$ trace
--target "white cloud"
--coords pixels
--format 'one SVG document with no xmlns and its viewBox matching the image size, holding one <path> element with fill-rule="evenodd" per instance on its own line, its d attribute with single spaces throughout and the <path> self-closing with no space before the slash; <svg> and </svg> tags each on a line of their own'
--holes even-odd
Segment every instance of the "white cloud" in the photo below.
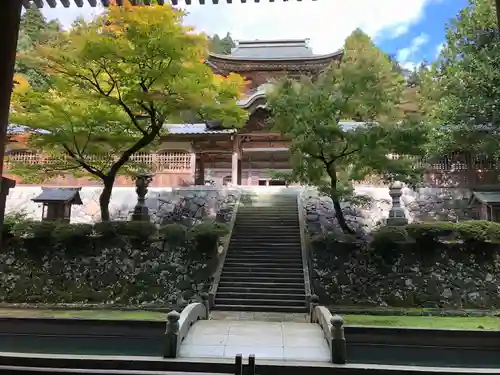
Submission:
<svg viewBox="0 0 500 375">
<path fill-rule="evenodd" d="M 438 45 L 437 44 L 435 57 L 438 58 L 440 55 L 445 46 L 445 42 L 443 42 Z"/>
<path fill-rule="evenodd" d="M 419 51 L 421 47 L 428 43 L 429 39 L 427 34 L 422 33 L 418 36 L 414 38 L 409 46 L 398 51 L 397 55 L 397 59 L 403 68 L 411 70 L 415 67 L 418 63 L 412 60 L 415 54 Z"/>
<path fill-rule="evenodd" d="M 217 33 L 224 34 L 229 31 L 235 39 L 243 40 L 254 39 L 285 39 L 308 38 L 315 53 L 327 53 L 339 49 L 348 35 L 356 28 L 361 28 L 373 38 L 394 38 L 405 34 L 411 25 L 422 19 L 425 4 L 440 0 L 351 0 L 295 1 L 276 1 L 272 3 L 265 0 L 257 4 L 249 0 L 245 5 L 236 0 L 231 4 L 227 4 L 221 0 L 219 5 L 212 5 L 208 0 L 206 5 L 192 5 L 186 9 L 189 13 L 185 22 L 209 34 Z M 48 18 L 59 18 L 64 26 L 69 26 L 74 19 L 84 14 L 87 19 L 97 12 L 88 7 L 80 8 L 72 7 L 68 9 L 60 8 L 43 10 Z"/>
</svg>

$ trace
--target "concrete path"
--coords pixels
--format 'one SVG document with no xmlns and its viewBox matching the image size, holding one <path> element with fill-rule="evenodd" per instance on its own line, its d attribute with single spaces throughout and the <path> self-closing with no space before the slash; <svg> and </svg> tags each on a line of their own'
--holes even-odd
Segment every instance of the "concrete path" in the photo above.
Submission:
<svg viewBox="0 0 500 375">
<path fill-rule="evenodd" d="M 186 358 L 205 357 L 218 358 L 222 357 L 233 358 L 236 354 L 241 354 L 245 357 L 253 353 L 258 359 L 289 361 L 307 361 L 330 362 L 330 354 L 328 345 L 320 326 L 316 324 L 292 322 L 265 322 L 249 321 L 209 320 L 207 321 L 199 321 L 192 326 L 180 349 L 180 357 Z"/>
</svg>

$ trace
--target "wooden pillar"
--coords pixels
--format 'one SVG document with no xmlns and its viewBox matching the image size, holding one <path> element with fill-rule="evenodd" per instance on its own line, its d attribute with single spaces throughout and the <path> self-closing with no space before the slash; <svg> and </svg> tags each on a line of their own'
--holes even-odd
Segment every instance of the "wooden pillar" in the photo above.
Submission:
<svg viewBox="0 0 500 375">
<path fill-rule="evenodd" d="M 0 53 L 2 57 L 0 59 L 0 175 L 2 176 L 0 196 L 0 228 L 3 228 L 3 223 L 5 211 L 5 201 L 8 193 L 8 189 L 12 184 L 8 181 L 4 181 L 3 170 L 6 136 L 9 118 L 10 102 L 11 94 L 13 87 L 13 80 L 15 60 L 22 5 L 20 0 L 0 0 Z M 1 234 L 0 236 L 0 249 L 1 247 Z"/>
<path fill-rule="evenodd" d="M 196 179 L 196 159 L 197 155 L 194 149 L 193 149 L 191 153 L 190 170 L 192 181 L 191 179 L 193 185 L 195 185 Z"/>
<path fill-rule="evenodd" d="M 239 187 L 242 183 L 242 161 L 240 157 L 237 162 L 237 184 Z"/>
<path fill-rule="evenodd" d="M 237 185 L 238 183 L 238 152 L 233 150 L 232 156 L 232 160 L 231 164 L 232 168 L 232 173 L 231 175 L 232 179 L 232 183 L 233 185 Z"/>
<path fill-rule="evenodd" d="M 197 154 L 195 160 L 195 185 L 204 185 L 205 183 L 205 172 L 204 163 L 202 158 L 200 154 Z"/>
<path fill-rule="evenodd" d="M 236 186 L 237 185 L 241 185 L 241 158 L 240 141 L 238 137 L 239 136 L 235 136 L 233 140 L 233 144 L 232 163 L 231 162 L 232 168 L 232 184 Z"/>
<path fill-rule="evenodd" d="M 497 21 L 497 25 L 499 29 L 500 27 L 500 0 L 496 0 L 496 9 Z"/>
</svg>

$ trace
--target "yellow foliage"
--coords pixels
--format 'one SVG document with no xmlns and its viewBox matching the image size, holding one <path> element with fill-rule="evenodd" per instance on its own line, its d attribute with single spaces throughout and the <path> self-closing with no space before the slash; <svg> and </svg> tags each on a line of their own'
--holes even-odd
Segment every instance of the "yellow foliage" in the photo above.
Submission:
<svg viewBox="0 0 500 375">
<path fill-rule="evenodd" d="M 14 91 L 15 93 L 19 93 L 21 94 L 27 92 L 29 88 L 29 83 L 27 79 L 22 75 L 15 75 L 13 84 L 14 86 Z"/>
</svg>

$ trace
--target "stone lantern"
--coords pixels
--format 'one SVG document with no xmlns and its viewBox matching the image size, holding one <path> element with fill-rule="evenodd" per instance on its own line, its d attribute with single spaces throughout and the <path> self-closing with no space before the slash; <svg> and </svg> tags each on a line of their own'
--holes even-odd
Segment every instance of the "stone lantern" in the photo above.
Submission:
<svg viewBox="0 0 500 375">
<path fill-rule="evenodd" d="M 390 185 L 389 190 L 389 194 L 392 200 L 392 206 L 389 212 L 389 215 L 387 221 L 387 225 L 392 226 L 403 226 L 408 224 L 408 220 L 404 210 L 401 206 L 400 199 L 402 195 L 402 190 L 403 184 L 399 181 L 395 181 Z"/>
<path fill-rule="evenodd" d="M 153 174 L 149 173 L 141 173 L 136 176 L 136 191 L 138 198 L 137 203 L 132 214 L 132 221 L 148 221 L 150 220 L 148 207 L 146 206 L 145 199 L 148 189 L 149 185 L 153 179 Z"/>
</svg>

